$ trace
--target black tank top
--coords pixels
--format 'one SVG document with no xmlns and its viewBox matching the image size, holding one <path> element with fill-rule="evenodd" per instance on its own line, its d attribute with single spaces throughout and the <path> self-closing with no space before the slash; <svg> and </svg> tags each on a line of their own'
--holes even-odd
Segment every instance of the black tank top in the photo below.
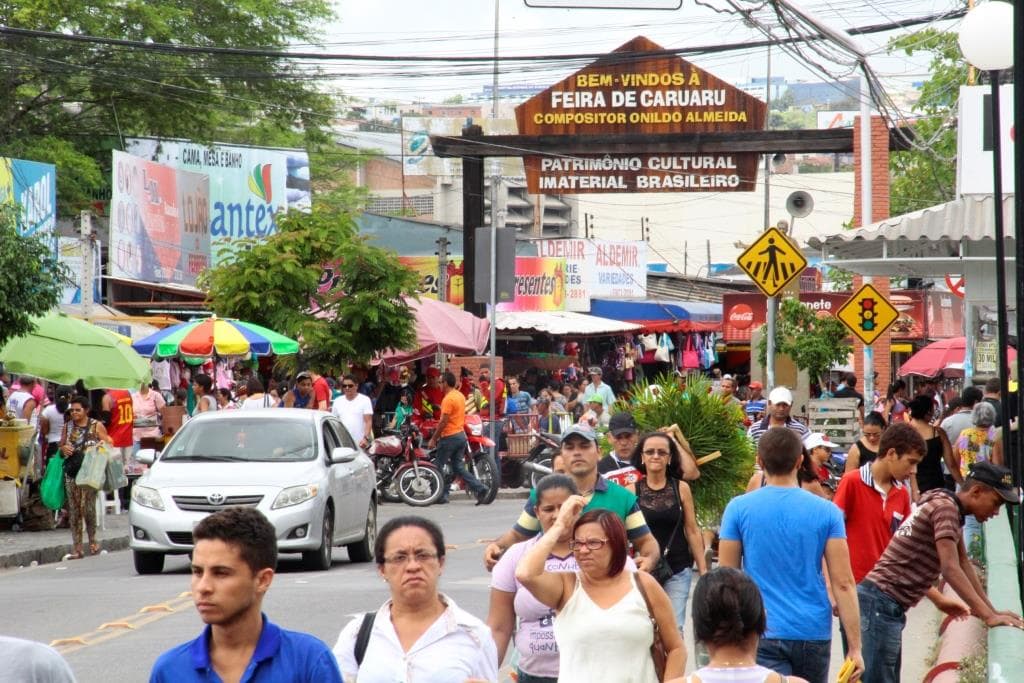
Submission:
<svg viewBox="0 0 1024 683">
<path fill-rule="evenodd" d="M 878 454 L 877 451 L 873 450 L 866 446 L 862 440 L 858 440 L 856 444 L 860 455 L 859 465 L 863 465 L 872 462 L 876 459 Z"/>
<path fill-rule="evenodd" d="M 926 454 L 923 460 L 917 465 L 917 480 L 919 492 L 923 493 L 927 491 L 946 487 L 942 469 L 943 442 L 939 434 L 935 433 L 933 437 L 926 440 Z"/>
<path fill-rule="evenodd" d="M 675 574 L 693 566 L 694 561 L 686 538 L 682 507 L 682 500 L 678 505 L 672 486 L 678 492 L 679 480 L 670 478 L 666 486 L 658 490 L 649 488 L 645 479 L 638 482 L 636 486 L 638 504 L 651 531 L 663 552 L 671 537 L 672 541 L 666 559 Z M 678 522 L 678 529 L 673 537 L 673 532 Z"/>
</svg>

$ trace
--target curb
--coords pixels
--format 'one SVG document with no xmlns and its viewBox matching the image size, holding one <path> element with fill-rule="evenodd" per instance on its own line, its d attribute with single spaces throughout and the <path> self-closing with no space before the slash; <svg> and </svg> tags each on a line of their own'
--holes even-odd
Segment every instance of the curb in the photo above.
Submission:
<svg viewBox="0 0 1024 683">
<path fill-rule="evenodd" d="M 26 550 L 0 556 L 0 568 L 15 568 L 27 566 L 34 562 L 38 564 L 46 564 L 60 562 L 64 556 L 72 552 L 74 545 L 70 542 L 45 547 Z M 129 548 L 129 537 L 127 533 L 123 536 L 101 539 L 99 543 L 101 549 L 109 552 L 123 550 Z"/>
</svg>

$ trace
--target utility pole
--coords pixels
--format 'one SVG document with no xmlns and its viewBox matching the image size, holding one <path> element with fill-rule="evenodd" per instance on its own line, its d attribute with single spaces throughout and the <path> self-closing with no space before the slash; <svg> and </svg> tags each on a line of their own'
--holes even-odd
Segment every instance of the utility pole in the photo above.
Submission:
<svg viewBox="0 0 1024 683">
<path fill-rule="evenodd" d="M 710 242 L 709 238 L 706 242 L 707 269 L 706 276 L 710 276 L 711 268 L 711 255 Z"/>
<path fill-rule="evenodd" d="M 93 230 L 91 212 L 86 210 L 80 213 L 80 227 L 82 247 L 82 271 L 80 280 L 82 311 L 86 319 L 91 315 L 94 302 L 93 291 L 94 284 L 93 280 L 94 262 L 94 244 L 95 236 Z"/>
<path fill-rule="evenodd" d="M 775 387 L 775 370 L 776 338 L 778 301 L 776 297 L 768 297 L 766 301 L 766 356 L 765 373 L 766 383 L 769 390 Z M 767 231 L 771 225 L 770 206 L 770 192 L 771 154 L 765 154 L 764 159 L 764 205 L 763 230 Z M 766 59 L 766 98 L 768 105 L 766 109 L 765 130 L 770 129 L 771 113 L 771 45 L 768 45 Z"/>
<path fill-rule="evenodd" d="M 684 241 L 684 252 L 683 256 L 684 260 L 684 277 L 688 275 L 688 242 Z"/>
<path fill-rule="evenodd" d="M 492 159 L 491 198 L 491 211 L 490 270 L 489 274 L 490 282 L 489 304 L 490 326 L 490 352 L 489 365 L 490 373 L 489 392 L 490 422 L 489 437 L 494 444 L 498 443 L 498 438 L 496 430 L 497 421 L 496 392 L 497 379 L 496 372 L 496 327 L 497 317 L 496 313 L 497 295 L 497 255 L 498 227 L 504 227 L 505 211 L 498 208 L 499 185 L 501 181 L 500 170 L 500 162 L 496 159 Z"/>
<path fill-rule="evenodd" d="M 448 251 L 449 241 L 446 236 L 441 236 L 435 241 L 438 249 L 435 253 L 438 257 L 438 273 L 437 278 L 438 300 L 443 302 L 447 300 L 447 271 L 449 251 Z"/>
<path fill-rule="evenodd" d="M 650 236 L 649 217 L 640 217 L 641 227 L 641 241 L 650 241 Z"/>
</svg>

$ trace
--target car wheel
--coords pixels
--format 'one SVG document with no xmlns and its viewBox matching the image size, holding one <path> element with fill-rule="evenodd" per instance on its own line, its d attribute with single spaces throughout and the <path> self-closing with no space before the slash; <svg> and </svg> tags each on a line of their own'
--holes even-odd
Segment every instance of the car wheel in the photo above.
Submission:
<svg viewBox="0 0 1024 683">
<path fill-rule="evenodd" d="M 367 515 L 364 536 L 360 541 L 347 545 L 346 548 L 349 558 L 353 562 L 368 562 L 372 560 L 373 556 L 377 533 L 377 507 L 375 502 L 371 499 Z"/>
<path fill-rule="evenodd" d="M 302 552 L 302 561 L 308 570 L 317 571 L 325 571 L 330 569 L 332 563 L 333 541 L 333 509 L 329 504 L 325 509 L 321 537 L 321 545 L 317 550 Z"/>
<path fill-rule="evenodd" d="M 133 551 L 134 566 L 137 573 L 143 575 L 159 574 L 163 571 L 165 556 L 163 553 L 159 553 L 139 551 Z"/>
</svg>

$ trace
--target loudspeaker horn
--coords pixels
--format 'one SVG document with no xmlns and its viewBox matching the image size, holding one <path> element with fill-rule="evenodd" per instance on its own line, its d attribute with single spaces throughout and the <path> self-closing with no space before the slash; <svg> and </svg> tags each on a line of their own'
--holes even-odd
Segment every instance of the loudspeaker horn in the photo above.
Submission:
<svg viewBox="0 0 1024 683">
<path fill-rule="evenodd" d="M 802 191 L 795 191 L 789 195 L 786 201 L 786 211 L 794 218 L 801 218 L 805 217 L 811 213 L 814 206 L 814 202 L 812 197 L 809 193 Z"/>
</svg>

